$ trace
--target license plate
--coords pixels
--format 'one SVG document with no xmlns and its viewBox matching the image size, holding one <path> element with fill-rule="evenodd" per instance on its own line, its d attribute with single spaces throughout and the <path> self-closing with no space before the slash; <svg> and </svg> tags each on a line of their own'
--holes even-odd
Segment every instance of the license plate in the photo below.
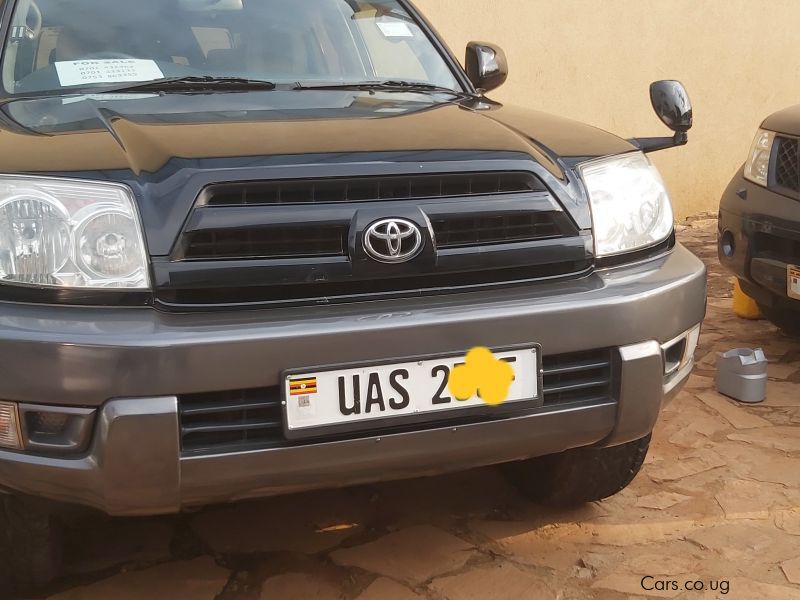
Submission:
<svg viewBox="0 0 800 600">
<path fill-rule="evenodd" d="M 787 292 L 789 297 L 800 300 L 800 267 L 792 265 L 788 265 L 787 284 Z"/>
<path fill-rule="evenodd" d="M 507 399 L 501 406 L 490 407 L 476 395 L 466 401 L 459 401 L 452 397 L 448 388 L 449 375 L 455 367 L 464 363 L 465 354 L 444 358 L 440 357 L 387 364 L 330 369 L 313 369 L 285 374 L 283 392 L 286 436 L 291 439 L 364 430 L 443 419 L 524 408 L 526 403 L 532 407 L 541 406 L 542 402 L 540 375 L 541 355 L 539 347 L 494 352 L 496 357 L 509 363 L 514 371 L 514 379 Z"/>
</svg>

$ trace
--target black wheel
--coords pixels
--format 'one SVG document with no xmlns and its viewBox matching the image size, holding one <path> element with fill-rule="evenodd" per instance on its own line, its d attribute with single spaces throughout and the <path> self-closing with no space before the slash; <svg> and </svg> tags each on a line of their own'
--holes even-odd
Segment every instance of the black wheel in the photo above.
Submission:
<svg viewBox="0 0 800 600">
<path fill-rule="evenodd" d="M 6 569 L 0 571 L 0 589 L 11 589 L 21 592 L 29 591 L 44 586 L 58 577 L 61 565 L 61 527 L 55 514 L 34 500 L 8 495 L 0 495 L 0 556 Z"/>
<path fill-rule="evenodd" d="M 573 507 L 607 498 L 620 492 L 630 484 L 641 469 L 649 447 L 651 435 L 642 439 L 619 446 L 608 448 L 579 448 L 562 453 L 510 464 L 505 466 L 507 477 L 527 496 L 540 504 L 559 507 Z"/>
<path fill-rule="evenodd" d="M 800 312 L 777 307 L 769 307 L 765 305 L 759 304 L 759 308 L 764 316 L 771 322 L 782 330 L 785 334 L 795 337 L 800 337 Z"/>
</svg>

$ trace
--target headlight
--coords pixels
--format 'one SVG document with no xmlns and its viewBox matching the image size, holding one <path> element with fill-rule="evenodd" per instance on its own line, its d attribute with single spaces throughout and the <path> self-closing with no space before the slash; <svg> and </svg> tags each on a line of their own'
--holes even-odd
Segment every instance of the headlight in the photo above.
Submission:
<svg viewBox="0 0 800 600">
<path fill-rule="evenodd" d="M 757 184 L 764 186 L 768 186 L 769 169 L 775 135 L 776 133 L 764 130 L 759 130 L 753 142 L 748 159 L 745 165 L 744 174 L 745 178 Z"/>
<path fill-rule="evenodd" d="M 658 171 L 642 152 L 635 152 L 585 163 L 578 168 L 588 192 L 592 212 L 596 254 L 598 258 L 613 256 L 646 248 L 660 243 L 671 237 L 674 227 L 672 206 L 663 181 Z"/>
<path fill-rule="evenodd" d="M 67 288 L 100 288 L 149 289 L 148 263 L 139 219 L 131 192 L 122 185 L 95 182 L 29 177 L 0 176 L 0 283 Z"/>
</svg>

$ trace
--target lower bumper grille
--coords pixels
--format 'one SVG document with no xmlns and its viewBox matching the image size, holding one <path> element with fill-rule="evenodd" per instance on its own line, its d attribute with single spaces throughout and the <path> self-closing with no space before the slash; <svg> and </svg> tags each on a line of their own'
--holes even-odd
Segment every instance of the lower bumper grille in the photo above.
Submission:
<svg viewBox="0 0 800 600">
<path fill-rule="evenodd" d="M 360 434 L 302 442 L 290 442 L 284 437 L 283 429 L 280 386 L 266 388 L 185 395 L 179 397 L 179 406 L 182 450 L 185 455 L 200 455 L 286 447 L 336 439 L 352 439 Z M 600 403 L 615 399 L 615 383 L 614 352 L 611 348 L 543 358 L 544 407 L 533 411 L 545 410 L 554 406 L 577 403 Z M 437 428 L 443 426 L 443 421 L 432 421 L 423 425 L 368 432 L 368 436 L 379 434 Z M 485 417 L 446 421 L 447 424 L 456 423 L 466 424 L 486 420 Z M 519 416 L 519 413 L 504 413 L 503 418 Z"/>
<path fill-rule="evenodd" d="M 758 232 L 753 237 L 751 243 L 751 254 L 753 258 L 763 258 L 775 260 L 793 264 L 800 264 L 800 233 L 796 234 L 796 238 L 791 238 L 762 232 Z"/>
<path fill-rule="evenodd" d="M 561 405 L 574 402 L 605 401 L 615 396 L 614 391 L 613 351 L 608 349 L 599 351 L 591 351 L 546 357 L 543 361 L 543 382 L 545 406 Z"/>
<path fill-rule="evenodd" d="M 255 446 L 272 443 L 283 438 L 280 388 L 276 386 L 262 389 L 241 390 L 182 396 L 179 400 L 182 446 L 184 451 L 191 452 L 205 450 L 211 452 L 219 448 Z"/>
</svg>

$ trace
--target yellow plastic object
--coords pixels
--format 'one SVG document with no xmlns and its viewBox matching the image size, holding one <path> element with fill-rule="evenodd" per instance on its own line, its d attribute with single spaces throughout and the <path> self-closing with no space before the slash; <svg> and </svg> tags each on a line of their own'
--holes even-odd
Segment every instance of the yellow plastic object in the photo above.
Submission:
<svg viewBox="0 0 800 600">
<path fill-rule="evenodd" d="M 734 285 L 733 306 L 734 313 L 741 318 L 754 320 L 761 318 L 761 313 L 755 301 L 744 293 L 737 279 Z"/>
</svg>

